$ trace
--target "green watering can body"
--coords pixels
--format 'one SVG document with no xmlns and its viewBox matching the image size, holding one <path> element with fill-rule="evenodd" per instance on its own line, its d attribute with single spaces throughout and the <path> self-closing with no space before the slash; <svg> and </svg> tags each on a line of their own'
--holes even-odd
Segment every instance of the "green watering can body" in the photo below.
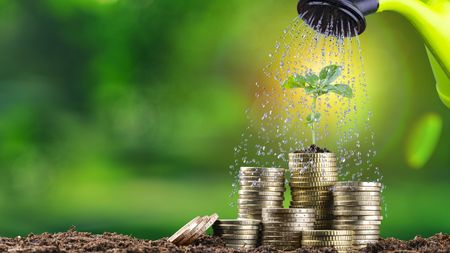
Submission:
<svg viewBox="0 0 450 253">
<path fill-rule="evenodd" d="M 437 84 L 436 85 L 437 91 L 441 99 L 446 106 L 450 109 L 450 0 L 430 0 L 426 1 L 414 0 L 379 0 L 379 7 L 377 12 L 388 11 L 394 11 L 406 17 L 420 33 L 424 39 L 428 55 Z"/>
</svg>

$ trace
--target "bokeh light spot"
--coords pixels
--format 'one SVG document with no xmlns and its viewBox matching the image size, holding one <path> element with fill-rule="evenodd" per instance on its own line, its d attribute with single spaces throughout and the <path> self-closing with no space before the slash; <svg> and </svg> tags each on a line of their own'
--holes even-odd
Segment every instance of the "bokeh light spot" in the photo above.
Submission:
<svg viewBox="0 0 450 253">
<path fill-rule="evenodd" d="M 435 113 L 428 113 L 416 122 L 410 132 L 407 140 L 406 151 L 406 160 L 408 164 L 411 168 L 418 169 L 422 168 L 428 161 L 431 157 L 437 145 L 441 135 L 443 123 L 441 116 Z"/>
</svg>

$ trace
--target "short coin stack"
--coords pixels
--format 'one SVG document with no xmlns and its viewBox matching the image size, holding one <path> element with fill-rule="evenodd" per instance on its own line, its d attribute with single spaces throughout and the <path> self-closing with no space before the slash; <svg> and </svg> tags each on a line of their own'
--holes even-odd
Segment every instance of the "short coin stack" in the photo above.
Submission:
<svg viewBox="0 0 450 253">
<path fill-rule="evenodd" d="M 377 182 L 362 182 L 347 181 L 336 183 L 333 190 L 334 200 L 334 210 L 335 220 L 333 225 L 334 229 L 354 230 L 354 246 L 358 248 L 364 247 L 369 243 L 373 243 L 379 240 L 380 228 L 382 219 L 380 201 L 381 203 L 381 197 L 380 195 L 382 184 Z"/>
<path fill-rule="evenodd" d="M 218 218 L 218 214 L 214 214 L 210 216 L 204 216 L 202 217 L 198 216 L 193 219 L 185 225 L 169 238 L 168 237 L 168 241 L 173 243 L 177 245 L 186 245 L 190 244 L 204 234 Z"/>
<path fill-rule="evenodd" d="M 309 231 L 302 231 L 301 245 L 307 247 L 333 247 L 339 252 L 351 252 L 352 248 L 353 231 L 349 230 L 313 230 Z"/>
<path fill-rule="evenodd" d="M 267 246 L 271 246 L 277 249 L 284 250 L 292 250 L 300 247 L 301 231 L 306 230 L 310 230 L 314 228 L 315 214 L 315 210 L 311 208 L 310 209 L 304 208 L 292 208 L 288 209 L 282 208 L 264 208 L 262 211 L 262 224 L 263 228 L 262 237 L 262 245 Z"/>
<path fill-rule="evenodd" d="M 213 229 L 214 235 L 222 238 L 225 242 L 227 247 L 238 248 L 254 248 L 258 246 L 260 242 L 261 221 L 257 220 L 242 219 L 240 220 L 233 220 L 217 220 L 213 225 Z"/>
<path fill-rule="evenodd" d="M 291 176 L 290 181 L 292 200 L 290 204 L 290 208 L 314 208 L 316 211 L 316 218 L 315 229 L 331 229 L 333 221 L 332 209 L 333 201 L 333 196 L 330 189 L 338 179 L 338 175 L 336 163 L 336 155 L 333 153 L 289 153 L 289 167 Z"/>
<path fill-rule="evenodd" d="M 262 208 L 279 208 L 283 207 L 285 187 L 285 170 L 282 168 L 268 168 L 246 167 L 240 167 L 239 180 L 240 187 L 238 201 L 238 218 L 243 219 L 254 219 L 261 220 Z"/>
</svg>

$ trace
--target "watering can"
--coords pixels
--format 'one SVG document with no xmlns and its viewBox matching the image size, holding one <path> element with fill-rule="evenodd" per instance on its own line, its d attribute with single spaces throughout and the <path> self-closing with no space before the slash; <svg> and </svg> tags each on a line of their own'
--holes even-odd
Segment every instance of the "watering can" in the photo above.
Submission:
<svg viewBox="0 0 450 253">
<path fill-rule="evenodd" d="M 436 86 L 439 97 L 446 106 L 450 109 L 450 0 L 300 0 L 297 7 L 298 12 L 303 20 L 313 28 L 319 32 L 348 37 L 360 34 L 365 31 L 366 25 L 365 16 L 373 13 L 377 13 L 385 11 L 393 11 L 402 15 L 411 22 L 423 37 L 430 62 L 436 81 Z"/>
</svg>

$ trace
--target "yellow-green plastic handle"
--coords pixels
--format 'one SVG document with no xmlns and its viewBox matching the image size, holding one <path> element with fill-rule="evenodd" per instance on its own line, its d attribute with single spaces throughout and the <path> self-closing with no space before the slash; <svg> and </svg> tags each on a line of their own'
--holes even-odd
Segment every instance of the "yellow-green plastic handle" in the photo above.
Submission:
<svg viewBox="0 0 450 253">
<path fill-rule="evenodd" d="M 419 0 L 380 0 L 378 12 L 387 11 L 393 11 L 399 13 L 407 18 L 420 33 L 424 39 L 427 49 L 427 51 L 436 81 L 437 91 L 441 99 L 446 106 L 450 109 L 450 0 L 428 0 L 426 3 Z"/>
</svg>

